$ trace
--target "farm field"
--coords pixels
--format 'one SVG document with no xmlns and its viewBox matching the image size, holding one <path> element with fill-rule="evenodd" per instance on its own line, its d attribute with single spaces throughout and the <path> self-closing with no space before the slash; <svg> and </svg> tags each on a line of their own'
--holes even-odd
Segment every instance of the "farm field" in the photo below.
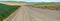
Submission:
<svg viewBox="0 0 60 21">
<path fill-rule="evenodd" d="M 50 6 L 55 6 L 59 6 L 59 3 L 54 4 L 56 3 L 43 3 L 45 4 L 37 3 L 27 3 L 29 4 L 20 3 L 21 4 L 17 3 L 18 4 L 7 2 L 9 3 L 4 2 L 6 3 L 2 3 L 5 4 L 9 5 L 9 6 L 13 4 L 13 5 L 17 5 L 22 6 L 16 10 L 18 11 L 15 11 L 15 12 L 11 14 L 12 15 L 2 21 L 60 21 L 59 19 L 60 17 L 60 11 L 51 10 L 47 10 L 47 9 L 51 9 Z M 27 5 L 30 4 L 29 6 L 27 6 L 25 5 Z M 44 9 L 39 9 L 39 8 L 43 8 Z M 32 8 L 33 7 L 35 7 L 37 8 Z M 49 8 L 45 8 L 48 7 L 49 6 Z M 30 6 L 31 6 L 33 6 L 31 7 Z M 57 7 L 55 7 L 55 8 L 56 8 Z M 52 9 L 53 9 L 53 8 L 52 7 Z M 9 11 L 8 10 L 8 12 L 9 12 Z M 4 15 L 4 14 L 3 13 L 3 15 Z M 2 17 L 2 19 L 3 19 L 3 18 Z"/>
<path fill-rule="evenodd" d="M 49 9 L 52 10 L 60 10 L 60 2 L 47 2 L 49 3 L 42 2 L 42 3 L 30 4 L 26 5 L 29 6 L 31 6 L 37 8 Z"/>
<path fill-rule="evenodd" d="M 13 6 L 4 4 L 0 4 L 0 21 L 1 21 L 6 18 L 10 15 L 12 14 L 10 13 L 12 13 L 20 7 L 21 6 Z"/>
</svg>

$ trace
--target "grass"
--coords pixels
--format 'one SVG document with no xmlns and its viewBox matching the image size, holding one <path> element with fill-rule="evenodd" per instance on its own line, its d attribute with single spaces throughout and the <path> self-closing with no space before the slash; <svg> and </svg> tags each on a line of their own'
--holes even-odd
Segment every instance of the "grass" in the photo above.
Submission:
<svg viewBox="0 0 60 21">
<path fill-rule="evenodd" d="M 26 6 L 30 6 L 38 8 L 50 9 L 53 10 L 60 10 L 60 2 L 55 3 L 57 2 L 47 2 L 49 3 L 42 2 L 44 3 L 39 3 L 33 4 L 29 4 Z"/>
<path fill-rule="evenodd" d="M 10 14 L 11 16 L 12 11 L 13 12 L 21 6 L 13 6 L 2 4 L 0 4 L 0 21 L 3 19 L 7 18 Z"/>
</svg>

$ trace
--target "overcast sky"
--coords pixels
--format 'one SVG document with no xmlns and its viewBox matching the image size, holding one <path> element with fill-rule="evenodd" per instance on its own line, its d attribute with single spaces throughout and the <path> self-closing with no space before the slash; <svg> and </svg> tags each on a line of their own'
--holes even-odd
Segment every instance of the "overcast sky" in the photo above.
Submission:
<svg viewBox="0 0 60 21">
<path fill-rule="evenodd" d="M 1 1 L 21 1 L 32 2 L 60 2 L 60 0 L 0 0 Z"/>
</svg>

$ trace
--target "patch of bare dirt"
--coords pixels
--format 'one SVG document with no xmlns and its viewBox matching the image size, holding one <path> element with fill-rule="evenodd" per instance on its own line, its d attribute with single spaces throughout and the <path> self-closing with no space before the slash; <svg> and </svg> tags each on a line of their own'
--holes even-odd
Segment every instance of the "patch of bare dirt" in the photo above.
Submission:
<svg viewBox="0 0 60 21">
<path fill-rule="evenodd" d="M 26 3 L 19 3 L 7 2 L 0 2 L 0 3 L 10 5 L 18 5 L 19 6 L 26 5 Z"/>
</svg>

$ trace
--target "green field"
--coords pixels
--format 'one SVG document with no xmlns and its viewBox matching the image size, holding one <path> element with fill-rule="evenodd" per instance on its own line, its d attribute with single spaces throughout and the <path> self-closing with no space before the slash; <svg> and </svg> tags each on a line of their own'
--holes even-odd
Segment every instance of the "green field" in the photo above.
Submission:
<svg viewBox="0 0 60 21">
<path fill-rule="evenodd" d="M 42 3 L 31 4 L 25 5 L 27 6 L 31 6 L 37 8 L 49 9 L 54 10 L 60 10 L 60 2 L 40 2 Z"/>
<path fill-rule="evenodd" d="M 13 6 L 2 4 L 0 4 L 0 21 L 3 19 L 7 18 L 10 14 L 11 16 L 12 11 L 13 12 L 21 6 Z"/>
</svg>

